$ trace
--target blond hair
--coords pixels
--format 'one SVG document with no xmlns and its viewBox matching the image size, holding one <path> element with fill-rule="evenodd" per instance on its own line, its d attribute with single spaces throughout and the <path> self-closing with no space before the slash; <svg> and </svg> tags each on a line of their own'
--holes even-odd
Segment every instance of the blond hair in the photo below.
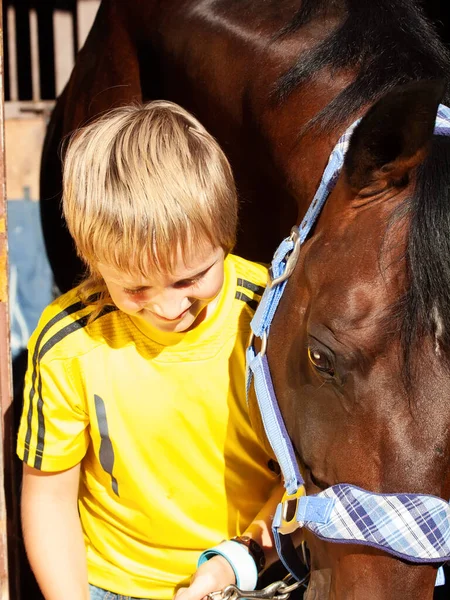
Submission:
<svg viewBox="0 0 450 600">
<path fill-rule="evenodd" d="M 213 247 L 222 247 L 227 254 L 234 246 L 237 223 L 237 202 L 234 180 L 229 163 L 216 141 L 194 117 L 178 105 L 167 101 L 157 101 L 142 105 L 131 105 L 112 110 L 98 120 L 79 130 L 70 139 L 65 156 L 63 174 L 63 212 L 78 253 L 89 269 L 80 291 L 85 300 L 95 288 L 100 294 L 93 303 L 101 307 L 111 302 L 106 287 L 96 269 L 98 263 L 106 264 L 124 272 L 147 276 L 153 270 L 170 273 L 179 251 L 185 256 L 201 244 L 209 242 Z"/>
</svg>

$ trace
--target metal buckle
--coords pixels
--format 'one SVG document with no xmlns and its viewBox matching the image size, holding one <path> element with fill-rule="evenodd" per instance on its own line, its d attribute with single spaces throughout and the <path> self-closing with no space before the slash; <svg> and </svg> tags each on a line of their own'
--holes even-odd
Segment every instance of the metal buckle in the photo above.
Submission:
<svg viewBox="0 0 450 600">
<path fill-rule="evenodd" d="M 297 263 L 300 251 L 301 244 L 300 243 L 300 235 L 298 226 L 292 227 L 289 239 L 294 243 L 293 247 L 287 258 L 285 269 L 283 273 L 279 277 L 272 279 L 269 270 L 267 288 L 270 289 L 278 285 L 289 278 L 293 271 Z M 259 353 L 262 357 L 266 354 L 268 339 L 267 331 L 264 331 L 261 337 L 261 348 Z M 251 332 L 248 344 L 248 346 L 252 346 L 255 336 L 253 332 Z"/>
<path fill-rule="evenodd" d="M 242 599 L 253 600 L 288 600 L 291 593 L 300 587 L 307 588 L 309 577 L 308 573 L 302 580 L 289 583 L 292 578 L 289 574 L 281 581 L 275 581 L 264 588 L 260 590 L 256 590 L 248 591 L 239 589 L 236 585 L 229 585 L 224 590 L 213 592 L 207 595 L 208 600 L 238 600 Z"/>
<path fill-rule="evenodd" d="M 303 539 L 301 543 L 301 549 L 303 562 L 306 568 L 309 572 L 310 568 L 309 559 L 307 550 L 306 541 Z"/>
<path fill-rule="evenodd" d="M 262 337 L 260 338 L 261 340 L 261 347 L 259 353 L 262 358 L 265 354 L 267 349 L 267 342 L 268 340 L 267 331 L 264 331 Z M 248 344 L 249 347 L 252 346 L 255 338 L 255 334 L 251 331 Z"/>
<path fill-rule="evenodd" d="M 281 522 L 278 531 L 282 534 L 290 534 L 300 528 L 300 527 L 296 519 L 297 510 L 299 499 L 307 494 L 303 485 L 293 494 L 289 495 L 286 491 L 284 494 L 281 503 L 282 508 L 281 515 Z M 290 514 L 293 515 L 289 518 L 288 518 Z M 295 506 L 291 505 L 295 502 Z"/>
<path fill-rule="evenodd" d="M 268 288 L 272 288 L 278 285 L 289 278 L 293 271 L 297 263 L 300 251 L 300 235 L 298 227 L 294 226 L 291 230 L 290 239 L 294 244 L 293 248 L 289 255 L 288 255 L 284 272 L 278 277 L 272 279 L 269 272 Z"/>
</svg>

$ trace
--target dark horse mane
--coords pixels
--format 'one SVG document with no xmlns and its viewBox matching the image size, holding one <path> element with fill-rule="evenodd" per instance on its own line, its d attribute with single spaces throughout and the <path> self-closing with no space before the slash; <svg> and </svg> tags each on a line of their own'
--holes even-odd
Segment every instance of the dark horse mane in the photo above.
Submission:
<svg viewBox="0 0 450 600">
<path fill-rule="evenodd" d="M 359 0 L 303 0 L 301 7 L 287 25 L 277 34 L 275 38 L 289 37 L 314 19 L 337 18 L 339 23 L 332 33 L 314 48 L 302 54 L 295 64 L 278 80 L 273 96 L 277 103 L 282 103 L 298 86 L 306 83 L 325 67 L 331 71 L 352 68 L 357 70 L 356 78 L 329 104 L 314 117 L 307 127 L 337 128 L 352 114 L 356 114 L 398 85 L 426 79 L 441 79 L 448 83 L 450 71 L 450 56 L 418 4 L 411 0 L 378 0 L 370 2 Z M 389 312 L 395 327 L 387 329 L 393 332 L 400 330 L 404 360 L 403 374 L 406 386 L 411 390 L 412 362 L 413 351 L 418 349 L 424 337 L 434 338 L 439 341 L 442 357 L 449 364 L 450 356 L 450 314 L 450 139 L 435 136 L 428 156 L 418 170 L 415 191 L 400 211 L 407 210 L 410 220 L 405 258 L 408 272 L 408 288 L 402 300 Z M 450 96 L 447 92 L 444 102 L 449 102 Z"/>
<path fill-rule="evenodd" d="M 429 153 L 418 169 L 415 194 L 408 200 L 410 220 L 406 257 L 409 280 L 409 286 L 403 301 L 402 339 L 407 373 L 411 374 L 409 358 L 425 336 L 433 338 L 443 360 L 450 366 L 450 293 L 450 138 L 446 136 L 434 136 Z"/>
<path fill-rule="evenodd" d="M 276 102 L 283 102 L 297 86 L 306 83 L 318 72 L 325 68 L 333 70 L 357 69 L 357 77 L 338 96 L 315 117 L 311 123 L 322 128 L 336 127 L 352 114 L 358 112 L 366 105 L 375 101 L 395 86 L 412 81 L 427 79 L 449 79 L 450 58 L 446 49 L 439 39 L 432 25 L 425 16 L 421 8 L 414 0 L 303 0 L 300 8 L 288 24 L 275 37 L 289 37 L 314 19 L 326 19 L 332 16 L 339 18 L 339 24 L 331 34 L 314 48 L 302 54 L 294 65 L 279 79 L 273 93 Z"/>
<path fill-rule="evenodd" d="M 378 0 L 371 2 L 356 0 L 303 0 L 301 7 L 287 25 L 277 34 L 277 38 L 290 36 L 314 19 L 339 18 L 339 24 L 326 39 L 302 55 L 297 61 L 278 81 L 273 96 L 278 103 L 282 102 L 300 85 L 307 83 L 316 73 L 325 68 L 336 70 L 355 68 L 358 76 L 334 100 L 318 113 L 308 125 L 323 128 L 336 128 L 346 120 L 349 114 L 357 113 L 396 86 L 425 79 L 443 79 L 448 83 L 450 71 L 450 56 L 419 5 L 412 0 Z M 418 349 L 424 337 L 438 338 L 442 356 L 448 364 L 450 356 L 450 314 L 450 139 L 435 136 L 428 156 L 418 170 L 415 192 L 405 203 L 410 219 L 405 260 L 408 273 L 408 288 L 400 303 L 390 313 L 396 324 L 394 331 L 400 331 L 404 358 L 403 374 L 407 387 L 411 389 L 412 362 L 413 350 Z M 444 100 L 448 102 L 450 98 L 448 91 Z"/>
<path fill-rule="evenodd" d="M 303 0 L 301 7 L 287 25 L 276 35 L 276 39 L 288 37 L 315 19 L 338 18 L 339 24 L 326 39 L 302 55 L 292 67 L 278 80 L 273 96 L 277 103 L 283 103 L 294 89 L 312 79 L 316 73 L 325 68 L 335 71 L 350 68 L 357 70 L 356 78 L 329 104 L 316 115 L 307 127 L 336 128 L 348 119 L 349 114 L 357 113 L 396 86 L 410 82 L 429 79 L 441 79 L 448 83 L 450 74 L 450 56 L 418 4 L 413 0 Z M 411 389 L 412 362 L 413 350 L 418 348 L 424 337 L 435 338 L 448 365 L 450 358 L 450 328 L 446 326 L 450 321 L 450 139 L 435 136 L 428 156 L 418 170 L 415 192 L 405 203 L 410 218 L 406 254 L 408 288 L 403 298 L 391 313 L 396 325 L 393 329 L 401 334 L 404 362 L 403 374 L 407 387 Z M 450 97 L 448 91 L 444 100 L 448 104 Z"/>
</svg>

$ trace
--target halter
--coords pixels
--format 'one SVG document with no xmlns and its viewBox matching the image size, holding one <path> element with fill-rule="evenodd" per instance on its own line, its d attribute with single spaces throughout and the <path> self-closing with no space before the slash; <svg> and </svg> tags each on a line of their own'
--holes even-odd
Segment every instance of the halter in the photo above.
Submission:
<svg viewBox="0 0 450 600">
<path fill-rule="evenodd" d="M 450 506 L 444 499 L 435 496 L 418 494 L 376 494 L 346 483 L 334 485 L 316 495 L 306 496 L 303 479 L 277 401 L 272 382 L 266 351 L 270 327 L 287 282 L 296 265 L 302 244 L 308 236 L 339 176 L 353 131 L 360 120 L 350 126 L 338 141 L 331 154 L 315 196 L 299 227 L 294 226 L 289 237 L 281 243 L 274 256 L 271 266 L 268 284 L 251 324 L 252 336 L 247 353 L 247 393 L 253 380 L 259 407 L 266 434 L 279 463 L 283 475 L 286 491 L 282 501 L 278 506 L 272 525 L 275 542 L 281 561 L 296 579 L 300 579 L 297 554 L 289 534 L 299 528 L 306 528 L 321 539 L 337 543 L 363 544 L 374 547 L 405 560 L 417 563 L 442 563 L 450 561 Z M 450 109 L 441 104 L 438 109 L 434 131 L 435 135 L 450 135 Z M 261 350 L 256 354 L 253 337 L 261 338 Z"/>
</svg>

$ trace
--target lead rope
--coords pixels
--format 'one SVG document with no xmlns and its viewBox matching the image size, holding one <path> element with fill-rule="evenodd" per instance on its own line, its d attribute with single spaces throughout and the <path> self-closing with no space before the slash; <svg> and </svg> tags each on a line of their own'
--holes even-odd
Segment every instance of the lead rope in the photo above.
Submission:
<svg viewBox="0 0 450 600">
<path fill-rule="evenodd" d="M 221 591 L 213 592 L 207 595 L 208 600 L 238 600 L 242 599 L 253 600 L 288 600 L 291 593 L 301 587 L 307 588 L 309 579 L 309 574 L 302 579 L 293 583 L 288 583 L 294 578 L 288 574 L 283 580 L 277 581 L 272 583 L 260 590 L 254 590 L 250 591 L 242 590 L 235 585 L 229 585 Z"/>
</svg>

